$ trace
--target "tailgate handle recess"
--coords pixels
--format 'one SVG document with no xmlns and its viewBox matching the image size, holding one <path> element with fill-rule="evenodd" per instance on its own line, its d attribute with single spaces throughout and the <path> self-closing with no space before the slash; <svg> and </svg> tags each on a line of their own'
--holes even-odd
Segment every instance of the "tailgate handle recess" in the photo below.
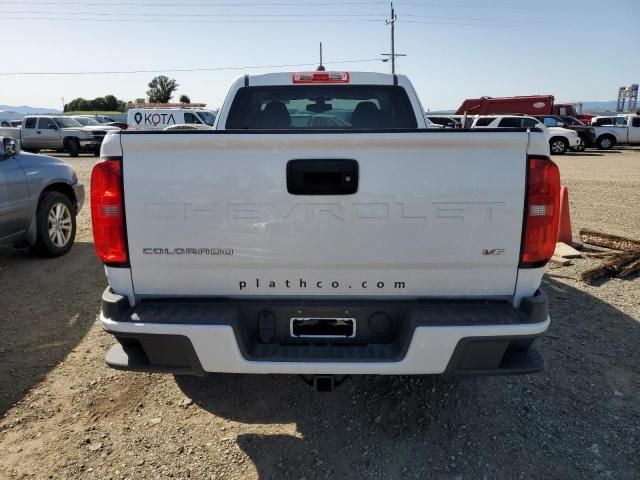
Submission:
<svg viewBox="0 0 640 480">
<path fill-rule="evenodd" d="M 290 194 L 299 195 L 347 195 L 356 193 L 358 186 L 358 164 L 356 160 L 338 159 L 306 159 L 302 160 L 290 160 L 287 164 L 287 189 Z"/>
</svg>

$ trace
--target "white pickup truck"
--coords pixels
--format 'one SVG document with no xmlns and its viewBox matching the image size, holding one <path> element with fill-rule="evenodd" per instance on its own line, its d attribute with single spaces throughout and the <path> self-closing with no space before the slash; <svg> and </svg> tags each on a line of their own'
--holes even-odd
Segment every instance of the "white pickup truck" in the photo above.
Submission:
<svg viewBox="0 0 640 480">
<path fill-rule="evenodd" d="M 428 129 L 414 88 L 405 76 L 354 72 L 305 72 L 243 76 L 232 85 L 212 131 L 125 131 L 107 136 L 92 174 L 91 201 L 95 248 L 106 269 L 109 285 L 102 297 L 101 325 L 119 341 L 107 354 L 106 363 L 119 369 L 195 374 L 212 372 L 300 374 L 319 390 L 329 390 L 348 374 L 479 374 L 530 373 L 542 369 L 544 362 L 531 343 L 549 327 L 547 296 L 539 290 L 544 266 L 554 251 L 558 225 L 559 170 L 550 159 L 547 138 L 539 129 Z M 342 119 L 332 130 L 292 125 L 291 116 L 320 114 Z"/>
<path fill-rule="evenodd" d="M 592 123 L 596 136 L 596 146 L 602 150 L 608 150 L 619 144 L 640 144 L 640 114 L 624 114 L 611 117 L 593 117 Z"/>
</svg>

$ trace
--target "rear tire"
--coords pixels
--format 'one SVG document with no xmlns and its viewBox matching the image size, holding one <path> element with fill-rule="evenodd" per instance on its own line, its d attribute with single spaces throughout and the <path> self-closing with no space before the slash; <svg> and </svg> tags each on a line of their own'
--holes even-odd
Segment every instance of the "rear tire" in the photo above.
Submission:
<svg viewBox="0 0 640 480">
<path fill-rule="evenodd" d="M 568 149 L 569 149 L 569 145 L 568 141 L 564 138 L 560 137 L 554 137 L 549 140 L 550 150 L 551 155 L 560 155 L 565 154 Z"/>
<path fill-rule="evenodd" d="M 93 153 L 94 157 L 99 157 L 100 155 L 100 148 L 95 148 L 97 149 L 94 149 Z"/>
<path fill-rule="evenodd" d="M 79 141 L 74 138 L 72 138 L 67 141 L 66 146 L 66 150 L 68 153 L 70 157 L 78 157 L 80 149 Z"/>
<path fill-rule="evenodd" d="M 57 257 L 63 255 L 69 251 L 73 245 L 76 233 L 76 219 L 75 210 L 71 200 L 65 195 L 59 192 L 45 192 L 42 196 L 40 200 L 36 216 L 36 239 L 35 250 L 38 254 L 49 257 Z"/>
<path fill-rule="evenodd" d="M 599 150 L 609 150 L 615 146 L 615 138 L 610 135 L 606 134 L 599 137 L 596 141 L 596 145 Z"/>
</svg>

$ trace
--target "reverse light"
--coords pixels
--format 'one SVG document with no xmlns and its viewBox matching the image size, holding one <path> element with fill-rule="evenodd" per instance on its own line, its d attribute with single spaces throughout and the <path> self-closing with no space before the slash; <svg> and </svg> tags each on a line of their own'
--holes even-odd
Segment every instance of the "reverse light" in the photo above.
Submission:
<svg viewBox="0 0 640 480">
<path fill-rule="evenodd" d="M 323 83 L 349 83 L 350 78 L 348 72 L 335 72 L 318 71 L 314 72 L 300 72 L 294 73 L 292 79 L 294 84 Z"/>
<path fill-rule="evenodd" d="M 94 243 L 97 256 L 106 264 L 128 264 L 124 210 L 122 180 L 122 164 L 120 158 L 107 158 L 100 161 L 93 167 L 91 179 L 91 211 Z"/>
<path fill-rule="evenodd" d="M 551 257 L 555 250 L 559 221 L 560 183 L 560 174 L 557 165 L 546 157 L 529 157 L 528 162 L 526 200 L 524 224 L 523 241 L 520 263 L 520 267 L 536 267 L 543 266 Z"/>
</svg>

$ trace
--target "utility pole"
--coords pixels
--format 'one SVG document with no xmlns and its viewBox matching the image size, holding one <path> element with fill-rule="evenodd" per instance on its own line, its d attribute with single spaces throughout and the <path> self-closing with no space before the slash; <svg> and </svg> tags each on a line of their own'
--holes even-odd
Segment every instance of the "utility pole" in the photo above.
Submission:
<svg viewBox="0 0 640 480">
<path fill-rule="evenodd" d="M 390 19 L 385 21 L 386 25 L 391 25 L 391 53 L 383 53 L 382 56 L 387 56 L 391 58 L 391 66 L 392 74 L 396 73 L 395 67 L 395 63 L 396 57 L 405 56 L 407 54 L 395 54 L 395 24 L 397 17 L 394 10 L 393 4 L 391 1 L 391 14 Z"/>
</svg>

